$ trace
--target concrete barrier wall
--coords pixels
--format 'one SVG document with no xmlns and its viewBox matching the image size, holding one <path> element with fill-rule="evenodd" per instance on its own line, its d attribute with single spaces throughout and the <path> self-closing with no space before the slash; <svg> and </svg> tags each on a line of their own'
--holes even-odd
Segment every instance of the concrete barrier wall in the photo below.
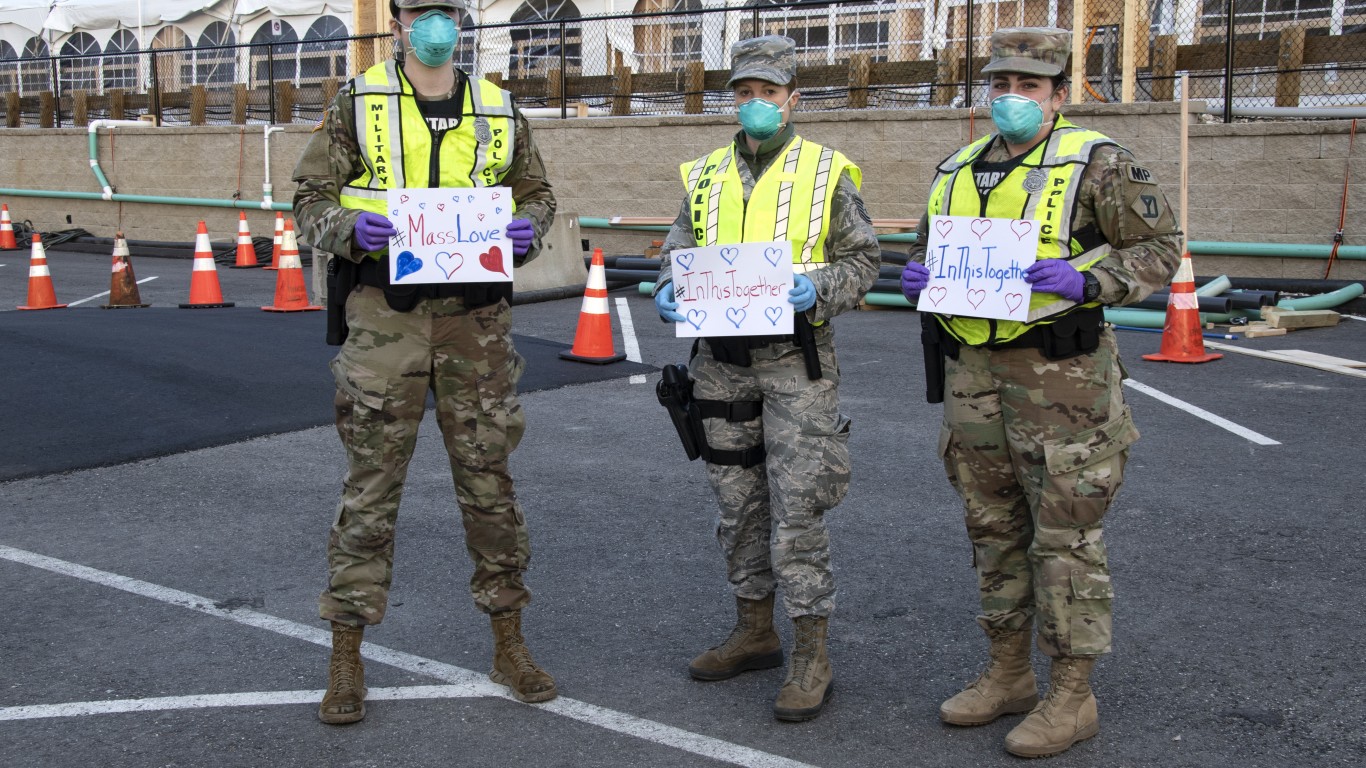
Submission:
<svg viewBox="0 0 1366 768">
<path fill-rule="evenodd" d="M 1190 125 L 1190 240 L 1328 244 L 1337 226 L 1351 123 L 1337 121 Z M 599 118 L 534 121 L 534 135 L 546 161 L 562 212 L 588 217 L 677 215 L 682 199 L 677 167 L 728 140 L 737 127 L 732 115 L 678 117 Z M 934 167 L 951 152 L 992 127 L 983 116 L 970 121 L 967 110 L 937 110 L 798 113 L 801 134 L 841 150 L 864 169 L 864 196 L 874 218 L 916 218 L 923 210 Z M 261 127 L 119 127 L 99 135 L 99 162 L 118 193 L 261 200 L 264 163 Z M 44 232 L 78 226 L 105 237 L 120 226 L 131 239 L 190 242 L 198 219 L 206 220 L 213 240 L 226 243 L 235 235 L 238 210 L 2 196 L 16 219 L 29 219 Z M 99 192 L 88 162 L 86 130 L 0 129 L 0 187 Z M 1077 123 L 1117 138 L 1151 170 L 1176 205 L 1180 160 L 1178 104 L 1079 105 L 1064 111 Z M 1195 271 L 1253 276 L 1318 277 L 1323 262 L 1305 259 L 1200 257 Z M 299 124 L 271 136 L 273 198 L 287 203 L 293 196 L 291 172 L 312 128 Z M 1356 149 L 1345 242 L 1359 245 L 1366 241 L 1366 149 Z M 658 235 L 584 229 L 581 236 L 610 253 L 640 253 Z M 274 214 L 257 209 L 248 213 L 253 235 L 270 235 Z M 1348 261 L 1335 268 L 1334 277 L 1366 278 L 1366 262 Z"/>
</svg>

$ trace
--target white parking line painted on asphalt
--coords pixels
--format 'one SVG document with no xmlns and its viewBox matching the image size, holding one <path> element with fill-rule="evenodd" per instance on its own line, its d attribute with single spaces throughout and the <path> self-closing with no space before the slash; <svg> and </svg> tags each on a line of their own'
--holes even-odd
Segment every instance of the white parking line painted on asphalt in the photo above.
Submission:
<svg viewBox="0 0 1366 768">
<path fill-rule="evenodd" d="M 250 610 L 218 608 L 212 599 L 0 544 L 0 558 L 108 587 L 330 648 L 330 631 Z M 563 697 L 545 703 L 525 705 L 629 736 L 723 762 L 756 768 L 811 768 L 807 764 L 610 709 Z M 452 665 L 365 642 L 360 650 L 365 658 L 411 672 L 439 679 L 471 691 L 470 696 L 499 698 L 517 702 L 506 689 L 489 681 L 485 675 Z"/>
<path fill-rule="evenodd" d="M 106 296 L 110 295 L 111 291 L 106 291 L 83 299 L 67 303 L 68 307 L 74 306 Z M 136 281 L 139 285 L 156 279 L 160 276 L 153 276 Z"/>
<path fill-rule="evenodd" d="M 1259 445 L 1280 445 L 1281 443 L 1252 430 L 1244 427 L 1205 410 L 1155 389 L 1132 379 L 1124 379 L 1123 383 L 1129 387 L 1198 417 Z"/>
<path fill-rule="evenodd" d="M 631 313 L 626 298 L 617 297 L 616 302 L 623 334 L 623 345 L 627 360 L 638 363 L 642 362 L 639 345 L 635 333 Z M 635 384 L 646 383 L 646 376 L 642 374 L 634 374 L 629 378 L 630 383 Z"/>
</svg>

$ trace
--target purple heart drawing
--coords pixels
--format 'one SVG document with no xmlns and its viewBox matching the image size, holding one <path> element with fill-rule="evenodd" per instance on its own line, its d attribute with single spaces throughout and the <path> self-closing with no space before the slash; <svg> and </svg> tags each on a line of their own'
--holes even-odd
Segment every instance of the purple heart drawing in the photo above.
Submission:
<svg viewBox="0 0 1366 768">
<path fill-rule="evenodd" d="M 673 258 L 684 270 L 690 270 L 692 264 L 693 256 L 692 252 L 675 254 Z"/>
<path fill-rule="evenodd" d="M 739 250 L 736 248 L 722 248 L 720 251 L 720 256 L 728 265 L 732 265 L 739 255 Z"/>
<path fill-rule="evenodd" d="M 731 322 L 738 330 L 748 313 L 744 310 L 731 307 L 726 309 L 726 319 Z"/>
<path fill-rule="evenodd" d="M 783 314 L 783 311 L 781 307 L 767 307 L 765 310 L 765 315 L 772 325 L 776 327 Z"/>
<path fill-rule="evenodd" d="M 451 253 L 441 252 L 436 255 L 436 264 L 443 272 L 448 280 L 463 266 L 464 261 L 463 256 L 459 253 Z"/>
<path fill-rule="evenodd" d="M 765 259 L 774 267 L 782 257 L 783 253 L 781 249 L 775 248 L 766 248 L 764 254 Z"/>
<path fill-rule="evenodd" d="M 686 315 L 687 322 L 692 325 L 695 329 L 700 330 L 701 325 L 706 321 L 707 313 L 702 310 L 689 309 Z"/>
<path fill-rule="evenodd" d="M 397 258 L 395 273 L 395 279 L 400 280 L 405 277 L 421 270 L 423 263 L 421 259 L 414 256 L 411 251 L 402 251 Z"/>
</svg>

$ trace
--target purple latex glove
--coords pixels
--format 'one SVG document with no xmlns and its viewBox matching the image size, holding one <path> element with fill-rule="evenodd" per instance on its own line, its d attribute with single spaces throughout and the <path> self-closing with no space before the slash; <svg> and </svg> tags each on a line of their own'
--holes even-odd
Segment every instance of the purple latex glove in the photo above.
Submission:
<svg viewBox="0 0 1366 768">
<path fill-rule="evenodd" d="M 1031 283 L 1034 291 L 1054 293 L 1072 301 L 1079 302 L 1083 300 L 1085 281 L 1083 275 L 1064 259 L 1050 258 L 1037 261 L 1025 270 L 1025 281 Z"/>
<path fill-rule="evenodd" d="M 903 294 L 909 301 L 914 302 L 918 301 L 919 295 L 928 283 L 929 271 L 924 265 L 913 261 L 908 261 L 901 275 L 901 289 Z"/>
<path fill-rule="evenodd" d="M 391 222 L 383 215 L 367 211 L 360 214 L 354 226 L 354 242 L 363 250 L 372 252 L 382 250 L 388 246 L 391 237 L 398 234 Z"/>
<path fill-rule="evenodd" d="M 513 242 L 513 252 L 516 257 L 525 256 L 530 249 L 535 236 L 533 224 L 529 219 L 519 218 L 511 220 L 506 230 L 506 234 Z"/>
</svg>

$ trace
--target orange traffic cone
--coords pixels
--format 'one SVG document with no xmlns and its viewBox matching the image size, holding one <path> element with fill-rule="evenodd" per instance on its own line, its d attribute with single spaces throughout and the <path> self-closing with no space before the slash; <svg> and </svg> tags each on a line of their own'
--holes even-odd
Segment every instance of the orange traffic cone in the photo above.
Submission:
<svg viewBox="0 0 1366 768">
<path fill-rule="evenodd" d="M 1198 297 L 1195 292 L 1194 275 L 1190 255 L 1187 250 L 1183 255 L 1180 266 L 1172 281 L 1159 353 L 1142 355 L 1145 360 L 1187 363 L 1201 363 L 1221 358 L 1222 354 L 1205 352 L 1198 306 Z"/>
<path fill-rule="evenodd" d="M 100 306 L 105 309 L 116 308 L 144 308 L 151 305 L 141 302 L 138 287 L 129 256 L 129 249 L 122 231 L 116 233 L 112 257 L 112 265 L 110 302 Z"/>
<path fill-rule="evenodd" d="M 0 204 L 0 249 L 16 249 L 19 247 L 15 237 L 11 220 L 7 205 Z"/>
<path fill-rule="evenodd" d="M 179 308 L 206 308 L 233 307 L 234 303 L 223 301 L 221 290 L 213 254 L 204 222 L 200 220 L 196 237 L 193 267 L 190 290 L 189 302 L 180 304 Z"/>
<path fill-rule="evenodd" d="M 261 307 L 264 311 L 279 312 L 314 311 L 322 310 L 323 306 L 309 305 L 307 292 L 293 226 L 293 219 L 285 221 L 282 246 L 273 305 Z"/>
<path fill-rule="evenodd" d="M 45 250 L 39 233 L 35 231 L 32 236 L 32 246 L 27 297 L 27 304 L 16 307 L 20 310 L 39 310 L 57 308 L 65 308 L 67 304 L 56 304 L 55 292 L 47 262 Z"/>
<path fill-rule="evenodd" d="M 572 350 L 559 352 L 561 358 L 595 364 L 605 364 L 623 360 L 626 354 L 614 352 L 610 313 L 608 305 L 603 254 L 600 248 L 594 248 L 585 292 Z"/>
<path fill-rule="evenodd" d="M 236 254 L 236 263 L 230 267 L 234 269 L 249 268 L 256 268 L 260 266 L 256 256 L 255 247 L 252 241 L 245 212 L 240 212 Z"/>
<path fill-rule="evenodd" d="M 278 270 L 282 252 L 283 234 L 283 227 L 284 219 L 281 213 L 277 211 L 277 215 L 274 232 L 271 264 L 263 269 L 272 270 Z"/>
</svg>

